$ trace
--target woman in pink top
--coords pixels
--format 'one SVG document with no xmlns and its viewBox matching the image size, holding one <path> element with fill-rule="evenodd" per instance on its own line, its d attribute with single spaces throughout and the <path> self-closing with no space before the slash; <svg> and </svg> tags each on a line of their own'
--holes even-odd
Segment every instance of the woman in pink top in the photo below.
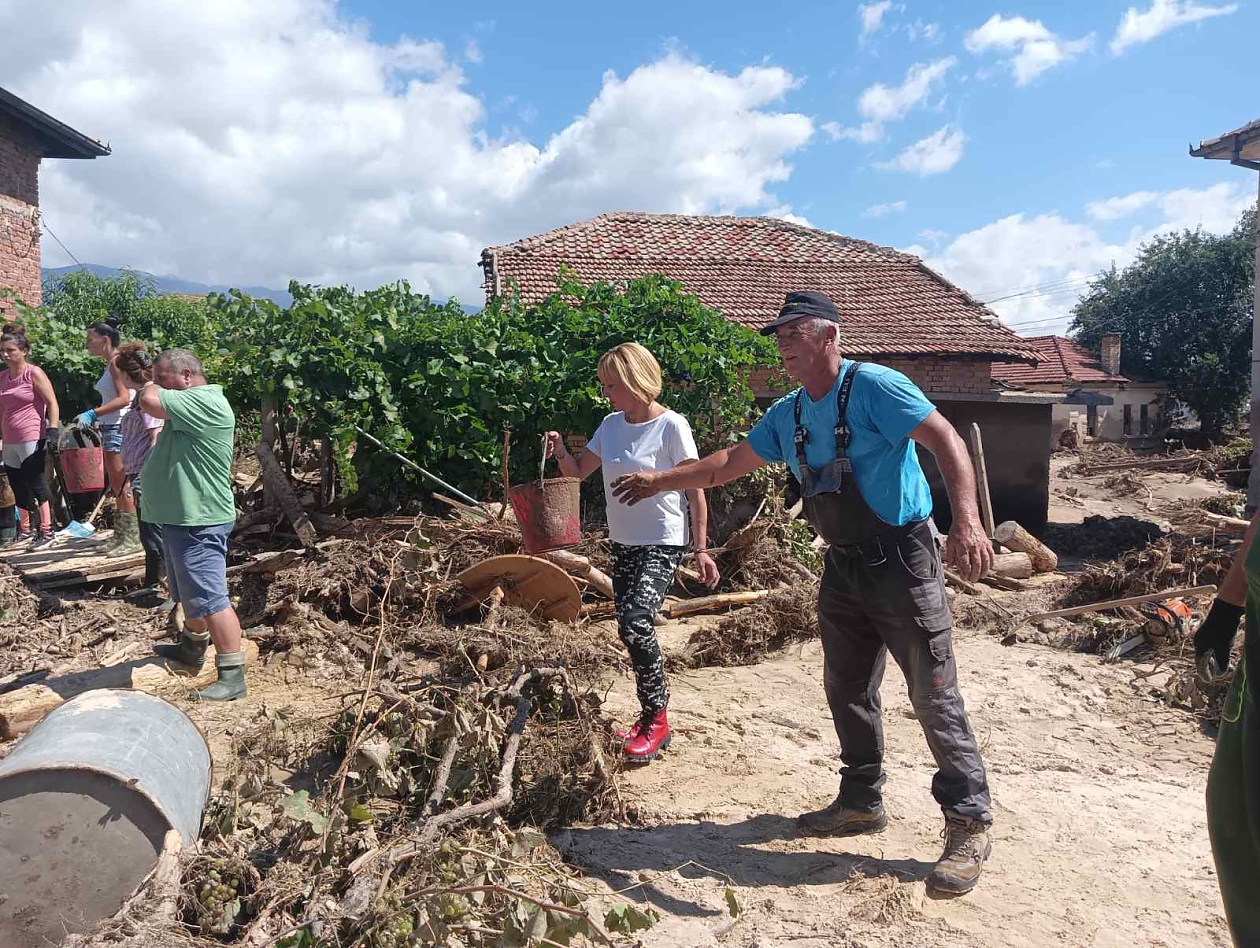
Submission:
<svg viewBox="0 0 1260 948">
<path fill-rule="evenodd" d="M 45 443 L 50 437 L 55 445 L 59 433 L 60 409 L 51 384 L 43 370 L 27 361 L 30 348 L 24 327 L 11 323 L 0 335 L 0 353 L 7 371 L 0 371 L 0 438 L 3 442 L 4 467 L 22 514 L 22 524 L 17 540 L 30 537 L 31 517 L 37 518 L 38 526 L 33 545 L 42 546 L 53 540 L 48 491 L 45 478 Z"/>
</svg>

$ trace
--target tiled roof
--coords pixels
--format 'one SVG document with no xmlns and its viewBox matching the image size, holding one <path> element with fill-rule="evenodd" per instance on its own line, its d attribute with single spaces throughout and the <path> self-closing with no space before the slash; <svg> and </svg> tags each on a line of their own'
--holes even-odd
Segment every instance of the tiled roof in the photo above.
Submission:
<svg viewBox="0 0 1260 948">
<path fill-rule="evenodd" d="M 624 281 L 655 272 L 679 281 L 707 305 L 752 329 L 762 327 L 776 315 L 787 291 L 820 288 L 834 300 L 841 313 L 843 348 L 854 355 L 956 355 L 1031 361 L 1034 357 L 1023 339 L 998 322 L 996 315 L 982 304 L 926 267 L 917 257 L 867 242 L 771 218 L 664 215 L 617 211 L 482 252 L 489 296 L 492 258 L 504 291 L 515 281 L 525 302 L 536 302 L 555 290 L 560 265 L 571 267 L 582 280 Z"/>
<path fill-rule="evenodd" d="M 1033 346 L 1040 361 L 1036 366 L 1021 364 L 995 364 L 991 373 L 994 379 L 1005 383 L 1025 385 L 1044 384 L 1068 386 L 1085 383 L 1126 383 L 1131 380 L 1121 374 L 1111 374 L 1104 369 L 1097 354 L 1075 341 L 1065 337 L 1051 336 L 1029 337 L 1025 341 Z"/>
</svg>

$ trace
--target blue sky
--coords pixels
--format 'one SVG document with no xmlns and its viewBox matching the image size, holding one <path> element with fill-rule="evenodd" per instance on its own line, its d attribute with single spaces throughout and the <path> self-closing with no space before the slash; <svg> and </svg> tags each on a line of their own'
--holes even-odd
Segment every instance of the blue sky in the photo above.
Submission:
<svg viewBox="0 0 1260 948">
<path fill-rule="evenodd" d="M 1212 0 L 1069 3 L 906 3 L 757 5 L 704 3 L 419 5 L 379 0 L 279 0 L 265 12 L 232 0 L 215 16 L 186 3 L 124 1 L 137 15 L 102 18 L 94 5 L 68 0 L 64 12 L 0 7 L 0 30 L 8 17 L 39 38 L 0 77 L 3 84 L 116 148 L 108 160 L 46 166 L 43 197 L 48 221 L 76 257 L 210 281 L 281 284 L 289 278 L 363 285 L 403 276 L 437 294 L 476 300 L 479 248 L 613 209 L 778 215 L 914 252 L 983 299 L 1023 292 L 994 306 L 1012 325 L 1032 333 L 1059 329 L 1085 279 L 1112 260 L 1126 264 L 1142 240 L 1168 227 L 1226 228 L 1255 193 L 1255 174 L 1186 156 L 1187 146 L 1255 119 L 1257 8 Z M 70 262 L 46 241 L 46 264 Z"/>
</svg>

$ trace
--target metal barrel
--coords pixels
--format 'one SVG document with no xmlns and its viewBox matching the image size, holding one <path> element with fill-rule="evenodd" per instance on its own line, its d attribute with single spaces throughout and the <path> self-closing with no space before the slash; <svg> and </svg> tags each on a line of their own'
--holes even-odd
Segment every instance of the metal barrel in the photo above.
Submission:
<svg viewBox="0 0 1260 948">
<path fill-rule="evenodd" d="M 67 932 L 85 931 L 101 919 L 114 913 L 153 867 L 168 829 L 178 830 L 186 848 L 195 845 L 211 784 L 211 757 L 204 737 L 183 712 L 164 700 L 135 690 L 96 690 L 79 695 L 54 710 L 16 745 L 0 765 L 0 874 L 6 898 L 0 902 L 0 945 L 19 947 L 58 944 Z"/>
</svg>

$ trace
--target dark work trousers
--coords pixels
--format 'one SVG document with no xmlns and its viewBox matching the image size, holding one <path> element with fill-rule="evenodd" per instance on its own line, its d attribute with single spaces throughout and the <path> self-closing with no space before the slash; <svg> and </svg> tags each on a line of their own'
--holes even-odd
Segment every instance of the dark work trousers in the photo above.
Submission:
<svg viewBox="0 0 1260 948">
<path fill-rule="evenodd" d="M 985 771 L 958 686 L 950 633 L 951 617 L 945 596 L 944 574 L 929 521 L 887 533 L 874 548 L 865 543 L 861 549 L 832 547 L 828 552 L 819 597 L 819 620 L 825 660 L 824 684 L 841 750 L 841 805 L 860 810 L 873 810 L 881 804 L 884 745 L 880 692 L 888 650 L 907 679 L 911 701 L 938 768 L 932 784 L 933 796 L 947 814 L 991 823 L 990 800 Z"/>
<path fill-rule="evenodd" d="M 145 553 L 145 571 L 143 583 L 147 587 L 153 587 L 164 577 L 164 549 L 162 543 L 161 525 L 146 522 L 141 515 L 143 498 L 143 493 L 138 476 L 130 476 L 130 481 L 133 499 L 135 503 L 141 545 Z"/>
<path fill-rule="evenodd" d="M 612 582 L 620 637 L 630 654 L 635 672 L 637 693 L 643 712 L 651 714 L 667 709 L 669 694 L 662 656 L 655 630 L 654 619 L 672 582 L 686 548 L 672 545 L 626 545 L 613 542 L 611 546 L 612 562 Z"/>
</svg>

